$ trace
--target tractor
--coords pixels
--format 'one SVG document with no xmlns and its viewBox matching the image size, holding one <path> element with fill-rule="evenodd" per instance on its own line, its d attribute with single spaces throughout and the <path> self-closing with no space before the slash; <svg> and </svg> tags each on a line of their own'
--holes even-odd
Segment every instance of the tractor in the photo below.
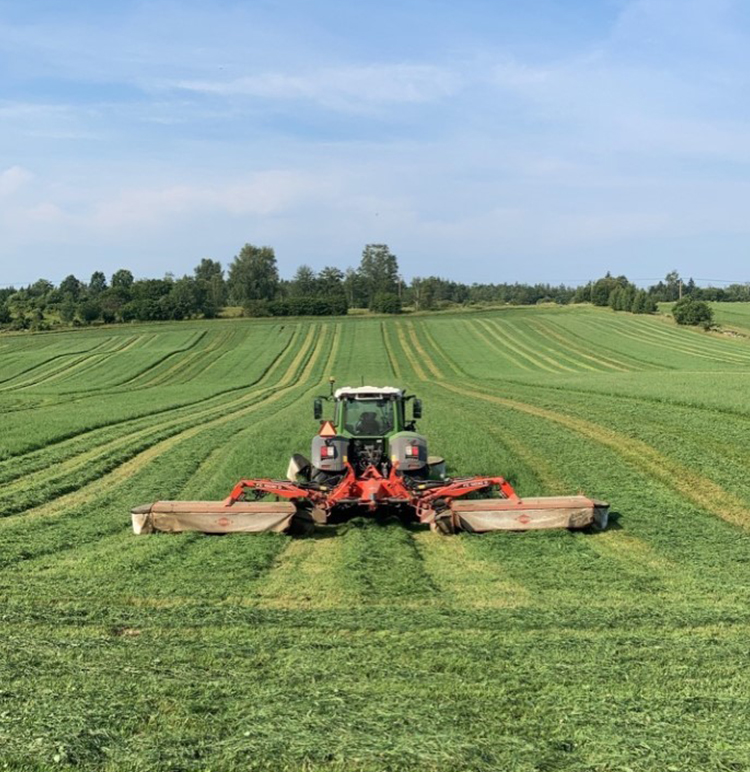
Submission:
<svg viewBox="0 0 750 772">
<path fill-rule="evenodd" d="M 312 439 L 310 458 L 295 453 L 290 461 L 286 479 L 250 478 L 238 481 L 225 501 L 160 501 L 132 509 L 132 522 L 135 533 L 194 531 L 214 533 L 279 531 L 293 533 L 309 533 L 319 526 L 338 524 L 357 516 L 395 515 L 407 523 L 423 524 L 440 533 L 567 528 L 606 527 L 609 504 L 582 496 L 520 498 L 507 480 L 499 476 L 448 476 L 443 458 L 429 455 L 427 439 L 417 431 L 416 423 L 422 416 L 422 401 L 398 387 L 349 386 L 336 389 L 332 378 L 330 394 L 315 397 L 312 411 L 320 427 Z M 332 403 L 332 417 L 324 419 L 324 402 Z"/>
</svg>

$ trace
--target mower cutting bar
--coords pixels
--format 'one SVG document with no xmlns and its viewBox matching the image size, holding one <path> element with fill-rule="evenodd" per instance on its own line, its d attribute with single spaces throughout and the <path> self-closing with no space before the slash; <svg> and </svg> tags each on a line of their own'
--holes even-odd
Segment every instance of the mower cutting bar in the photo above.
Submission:
<svg viewBox="0 0 750 772">
<path fill-rule="evenodd" d="M 232 533 L 285 532 L 289 530 L 296 511 L 295 505 L 290 502 L 238 502 L 229 507 L 220 501 L 158 501 L 152 504 L 134 508 L 131 513 L 133 529 L 136 534 L 148 534 L 157 531 L 171 533 L 189 531 L 217 534 Z"/>
<path fill-rule="evenodd" d="M 608 517 L 608 503 L 580 496 L 568 497 L 541 497 L 520 499 L 516 497 L 505 499 L 473 499 L 453 500 L 450 504 L 452 530 L 462 530 L 479 533 L 498 530 L 578 529 L 594 524 L 601 529 L 606 528 Z"/>
</svg>

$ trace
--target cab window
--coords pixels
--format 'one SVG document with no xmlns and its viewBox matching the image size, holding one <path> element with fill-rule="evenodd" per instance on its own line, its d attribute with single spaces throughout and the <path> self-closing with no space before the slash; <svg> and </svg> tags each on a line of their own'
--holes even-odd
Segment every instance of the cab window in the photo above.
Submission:
<svg viewBox="0 0 750 772">
<path fill-rule="evenodd" d="M 394 424 L 394 401 L 384 399 L 374 400 L 358 400 L 349 398 L 344 401 L 344 428 L 354 436 L 377 436 L 385 434 L 393 430 Z"/>
</svg>

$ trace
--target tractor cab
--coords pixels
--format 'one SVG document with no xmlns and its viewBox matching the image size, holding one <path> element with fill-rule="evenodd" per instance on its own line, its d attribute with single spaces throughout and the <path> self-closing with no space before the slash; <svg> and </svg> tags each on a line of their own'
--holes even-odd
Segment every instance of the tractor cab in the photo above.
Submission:
<svg viewBox="0 0 750 772">
<path fill-rule="evenodd" d="M 416 420 L 422 417 L 421 401 L 398 388 L 390 386 L 380 387 L 367 386 L 338 388 L 334 392 L 332 387 L 330 396 L 317 398 L 314 403 L 314 417 L 322 422 L 320 432 L 313 438 L 310 475 L 314 479 L 320 480 L 344 474 L 349 464 L 359 475 L 372 466 L 382 474 L 388 474 L 393 465 L 397 463 L 399 471 L 414 476 L 428 476 L 430 472 L 426 438 L 416 432 Z M 323 420 L 323 400 L 333 401 L 333 419 Z M 411 401 L 411 409 L 406 408 Z"/>
<path fill-rule="evenodd" d="M 340 388 L 333 394 L 335 403 L 334 422 L 340 433 L 353 437 L 381 437 L 405 430 L 414 430 L 414 420 L 408 422 L 406 416 L 405 401 L 414 398 L 405 396 L 402 390 L 392 387 L 384 387 L 377 389 L 369 387 Z"/>
</svg>

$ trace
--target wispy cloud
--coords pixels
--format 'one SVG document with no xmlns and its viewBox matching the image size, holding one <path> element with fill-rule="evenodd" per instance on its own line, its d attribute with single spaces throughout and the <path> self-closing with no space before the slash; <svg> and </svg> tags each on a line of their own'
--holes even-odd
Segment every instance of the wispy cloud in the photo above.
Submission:
<svg viewBox="0 0 750 772">
<path fill-rule="evenodd" d="M 80 186 L 61 188 L 47 185 L 41 187 L 21 202 L 10 202 L 0 210 L 0 217 L 8 233 L 21 234 L 27 229 L 43 225 L 53 229 L 59 227 L 69 235 L 104 235 L 114 240 L 135 228 L 148 232 L 177 223 L 186 228 L 194 216 L 209 217 L 217 213 L 236 218 L 260 218 L 284 215 L 294 208 L 331 195 L 335 189 L 334 180 L 292 171 L 268 170 L 243 179 L 237 179 L 219 184 L 194 182 L 180 185 L 129 187 L 113 191 L 104 190 L 98 185 L 88 190 Z M 8 198 L 33 178 L 30 172 L 20 167 L 11 167 L 0 174 L 0 196 Z"/>
<path fill-rule="evenodd" d="M 317 69 L 311 72 L 301 72 L 294 74 L 269 72 L 227 80 L 184 80 L 174 84 L 178 89 L 229 97 L 240 96 L 257 97 L 270 100 L 306 100 L 337 109 L 344 109 L 369 104 L 410 103 L 423 103 L 438 100 L 455 93 L 460 85 L 460 78 L 448 68 L 424 64 L 391 64 Z"/>
<path fill-rule="evenodd" d="M 93 226 L 115 232 L 123 227 L 140 226 L 155 226 L 175 218 L 181 219 L 194 213 L 207 214 L 218 211 L 234 216 L 269 216 L 281 214 L 301 201 L 321 196 L 326 186 L 325 181 L 306 174 L 279 170 L 269 170 L 252 175 L 251 179 L 228 181 L 221 185 L 205 185 L 196 184 L 164 187 L 132 188 L 121 191 L 114 197 L 97 203 L 88 215 Z"/>
</svg>

